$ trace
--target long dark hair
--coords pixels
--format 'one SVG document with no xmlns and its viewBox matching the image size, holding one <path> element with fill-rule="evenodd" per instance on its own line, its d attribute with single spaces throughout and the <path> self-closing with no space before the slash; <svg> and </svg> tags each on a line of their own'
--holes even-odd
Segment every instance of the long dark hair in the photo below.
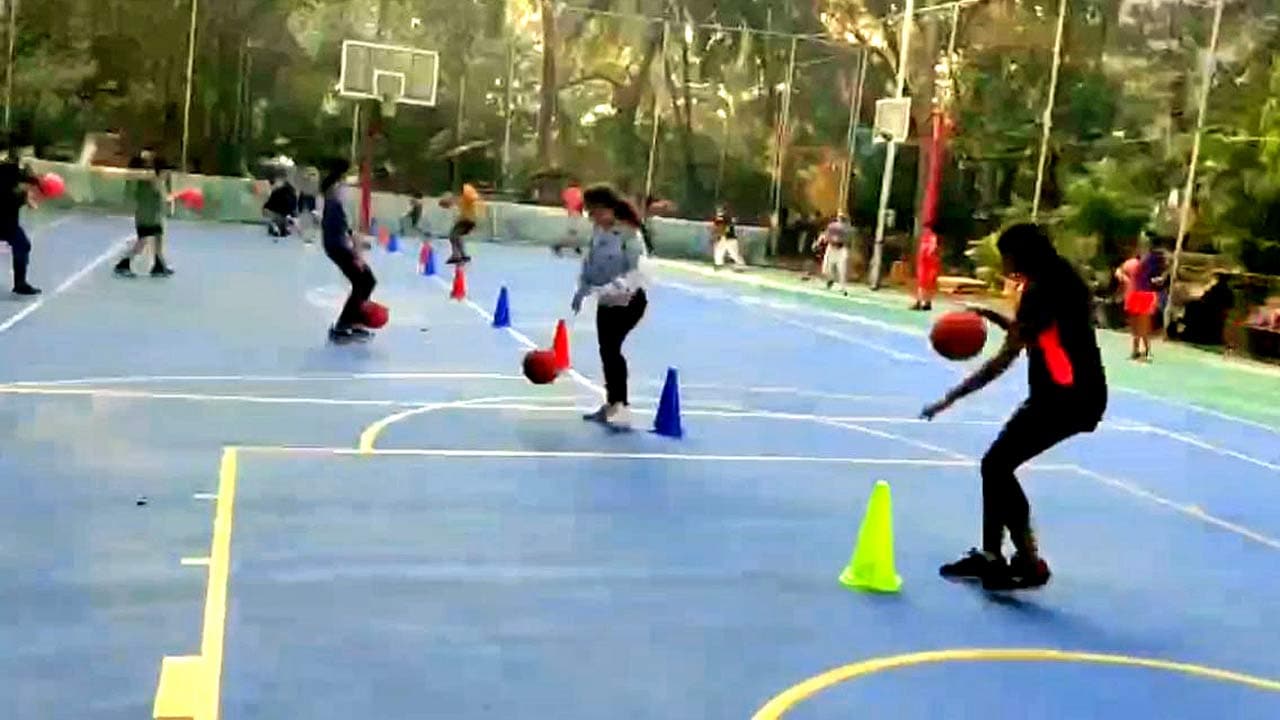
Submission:
<svg viewBox="0 0 1280 720">
<path fill-rule="evenodd" d="M 589 208 L 594 207 L 606 208 L 612 211 L 614 215 L 619 221 L 632 226 L 643 231 L 643 222 L 640 214 L 633 204 L 612 187 L 605 184 L 597 184 L 585 190 L 583 195 L 584 205 Z"/>
<path fill-rule="evenodd" d="M 1017 272 L 1029 275 L 1034 275 L 1049 268 L 1059 257 L 1049 234 L 1043 226 L 1032 223 L 1019 223 L 1006 228 L 997 239 L 997 247 L 1002 256 L 1009 259 Z"/>
</svg>

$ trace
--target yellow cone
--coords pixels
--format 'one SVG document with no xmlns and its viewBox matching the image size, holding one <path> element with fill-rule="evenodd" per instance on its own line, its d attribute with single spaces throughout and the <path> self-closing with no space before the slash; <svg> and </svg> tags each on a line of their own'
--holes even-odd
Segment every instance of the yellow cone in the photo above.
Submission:
<svg viewBox="0 0 1280 720">
<path fill-rule="evenodd" d="M 839 578 L 841 584 L 851 589 L 888 593 L 894 593 L 900 589 L 902 582 L 895 569 L 892 518 L 892 504 L 890 488 L 886 481 L 878 481 L 874 487 L 860 527 L 855 547 L 849 562 Z"/>
</svg>

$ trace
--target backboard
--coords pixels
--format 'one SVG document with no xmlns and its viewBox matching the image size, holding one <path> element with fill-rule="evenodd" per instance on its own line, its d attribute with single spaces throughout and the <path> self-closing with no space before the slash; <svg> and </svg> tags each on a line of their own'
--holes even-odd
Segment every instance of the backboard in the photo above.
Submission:
<svg viewBox="0 0 1280 720">
<path fill-rule="evenodd" d="M 890 140 L 900 143 L 905 141 L 909 135 L 911 99 L 907 97 L 901 98 L 884 98 L 876 100 L 874 129 L 876 137 L 874 141 L 883 141 Z"/>
<path fill-rule="evenodd" d="M 338 85 L 339 94 L 344 97 L 360 99 L 376 99 L 383 103 L 385 113 L 392 109 L 399 104 L 433 107 L 436 103 L 439 65 L 439 56 L 435 51 L 365 42 L 356 40 L 346 40 L 343 44 L 340 77 Z"/>
</svg>

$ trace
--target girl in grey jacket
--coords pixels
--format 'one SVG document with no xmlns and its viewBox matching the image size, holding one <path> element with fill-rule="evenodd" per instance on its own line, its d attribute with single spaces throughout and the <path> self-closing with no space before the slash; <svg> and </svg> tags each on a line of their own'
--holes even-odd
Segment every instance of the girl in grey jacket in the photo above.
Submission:
<svg viewBox="0 0 1280 720">
<path fill-rule="evenodd" d="M 597 296 L 597 335 L 605 380 L 606 400 L 604 406 L 584 419 L 604 423 L 617 430 L 629 429 L 631 423 L 628 392 L 628 366 L 622 350 L 625 339 L 641 320 L 647 307 L 645 280 L 640 266 L 645 254 L 645 245 L 641 231 L 641 219 L 636 209 L 611 187 L 601 185 L 590 188 L 584 193 L 584 204 L 593 224 L 590 246 L 585 256 L 577 290 L 572 301 L 573 312 L 579 313 L 584 300 L 591 295 Z"/>
</svg>

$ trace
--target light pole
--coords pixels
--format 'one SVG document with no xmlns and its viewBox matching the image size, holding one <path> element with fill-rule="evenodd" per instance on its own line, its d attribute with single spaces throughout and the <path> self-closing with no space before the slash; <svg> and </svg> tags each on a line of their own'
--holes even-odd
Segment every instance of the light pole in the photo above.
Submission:
<svg viewBox="0 0 1280 720">
<path fill-rule="evenodd" d="M 184 104 L 180 167 L 182 172 L 186 173 L 188 169 L 188 156 L 191 106 L 193 91 L 193 81 L 196 35 L 199 0 L 191 0 L 187 63 L 186 70 L 186 83 Z"/>
<path fill-rule="evenodd" d="M 869 274 L 869 283 L 872 288 L 879 288 L 887 212 L 887 208 L 891 194 L 894 168 L 898 143 L 896 138 L 891 137 L 888 141 L 884 166 L 874 242 Z M 901 23 L 895 97 L 899 100 L 904 98 L 907 65 L 909 61 L 911 30 L 914 18 L 914 0 L 906 0 L 905 10 L 901 18 Z"/>
<path fill-rule="evenodd" d="M 9 130 L 11 122 L 11 111 L 14 69 L 16 33 L 17 23 L 16 24 L 19 0 L 9 0 L 9 16 L 7 46 L 7 58 L 3 123 L 5 131 Z"/>
<path fill-rule="evenodd" d="M 1196 131 L 1194 137 L 1187 177 L 1180 205 L 1179 222 L 1168 285 L 1170 296 L 1177 279 L 1183 246 L 1189 227 L 1191 203 L 1195 187 L 1195 183 L 1209 96 L 1216 67 L 1216 56 L 1225 0 L 1216 0 L 1208 55 L 1205 59 L 1202 75 Z M 1166 303 L 1164 315 L 1166 333 L 1172 316 L 1172 296 Z"/>
<path fill-rule="evenodd" d="M 1038 158 L 1037 171 L 1031 213 L 1031 221 L 1037 220 L 1047 162 L 1048 149 L 1052 125 L 1052 117 L 1061 62 L 1061 54 L 1068 0 L 1059 0 L 1059 11 L 1056 30 L 1050 81 L 1045 108 L 1042 119 L 1042 134 Z"/>
</svg>

